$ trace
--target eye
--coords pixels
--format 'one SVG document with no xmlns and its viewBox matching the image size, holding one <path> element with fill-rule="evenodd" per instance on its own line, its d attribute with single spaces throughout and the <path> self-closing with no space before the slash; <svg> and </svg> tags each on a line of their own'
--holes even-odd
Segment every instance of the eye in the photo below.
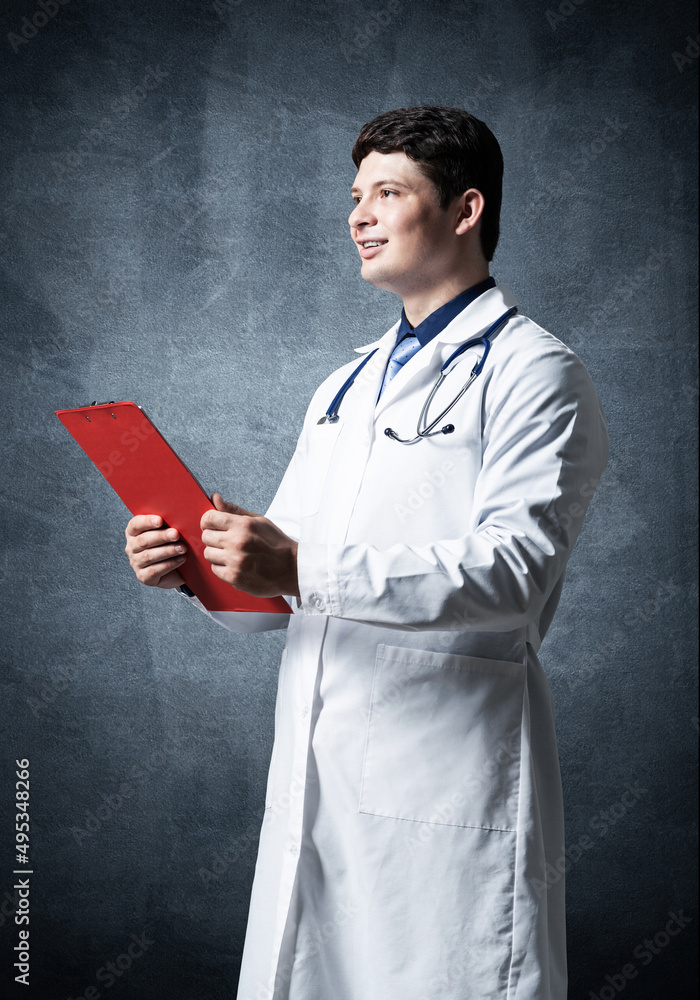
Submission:
<svg viewBox="0 0 700 1000">
<path fill-rule="evenodd" d="M 380 192 L 383 196 L 388 195 L 393 195 L 397 194 L 397 192 L 389 189 L 384 189 Z"/>
</svg>

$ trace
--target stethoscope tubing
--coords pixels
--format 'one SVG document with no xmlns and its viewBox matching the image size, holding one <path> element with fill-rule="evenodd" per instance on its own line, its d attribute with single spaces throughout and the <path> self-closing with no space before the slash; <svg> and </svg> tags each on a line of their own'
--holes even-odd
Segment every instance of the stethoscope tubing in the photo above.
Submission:
<svg viewBox="0 0 700 1000">
<path fill-rule="evenodd" d="M 377 352 L 378 348 L 374 348 L 362 361 L 343 384 L 336 394 L 324 415 L 318 421 L 318 425 L 326 422 L 335 423 L 338 419 L 338 411 L 341 403 L 346 393 L 354 382 L 357 376 L 373 356 Z"/>
<path fill-rule="evenodd" d="M 426 437 L 441 433 L 450 433 L 455 430 L 453 425 L 448 425 L 437 431 L 433 430 L 464 395 L 477 376 L 482 372 L 491 347 L 490 337 L 517 312 L 517 306 L 513 306 L 505 313 L 480 337 L 474 338 L 459 346 L 442 365 L 438 379 L 422 407 L 417 424 L 417 435 L 411 439 L 402 439 L 390 428 L 385 428 L 385 435 L 402 444 L 412 444 Z M 467 350 L 482 344 L 485 352 L 474 366 L 467 381 L 458 394 L 437 418 L 421 430 L 421 426 L 427 418 L 429 408 L 438 390 L 444 381 L 452 362 Z M 346 380 L 337 392 L 323 416 L 318 420 L 318 424 L 338 422 L 338 410 L 345 395 L 361 371 L 379 349 L 375 348 L 362 361 Z"/>
<path fill-rule="evenodd" d="M 454 425 L 448 424 L 436 431 L 435 428 L 462 398 L 476 378 L 482 372 L 492 345 L 489 338 L 517 312 L 517 306 L 513 306 L 504 314 L 481 336 L 470 340 L 457 348 L 443 364 L 438 378 L 422 407 L 416 426 L 416 436 L 410 439 L 402 439 L 392 428 L 387 427 L 384 432 L 387 437 L 402 444 L 411 445 L 425 438 L 441 434 L 448 434 L 454 432 Z M 470 348 L 483 345 L 484 353 L 474 366 L 466 382 L 460 391 L 443 411 L 424 427 L 430 405 L 449 372 L 450 364 Z"/>
</svg>

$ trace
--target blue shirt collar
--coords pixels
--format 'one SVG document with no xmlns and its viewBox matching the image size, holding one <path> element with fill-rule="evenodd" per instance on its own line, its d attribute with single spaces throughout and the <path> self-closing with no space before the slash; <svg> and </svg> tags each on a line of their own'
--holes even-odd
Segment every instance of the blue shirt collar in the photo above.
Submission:
<svg viewBox="0 0 700 1000">
<path fill-rule="evenodd" d="M 483 281 L 467 289 L 435 310 L 415 328 L 411 328 L 403 309 L 396 341 L 396 345 L 408 334 L 417 336 L 422 348 L 435 337 L 462 311 L 481 294 L 491 288 L 497 286 L 494 277 L 489 277 Z"/>
</svg>

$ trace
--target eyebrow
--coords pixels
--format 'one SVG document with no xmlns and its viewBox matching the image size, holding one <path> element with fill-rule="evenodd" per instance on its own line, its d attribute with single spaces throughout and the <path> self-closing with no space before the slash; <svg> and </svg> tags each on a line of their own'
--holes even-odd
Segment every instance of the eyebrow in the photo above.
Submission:
<svg viewBox="0 0 700 1000">
<path fill-rule="evenodd" d="M 388 179 L 375 182 L 371 187 L 379 188 L 388 186 L 395 187 L 399 187 L 405 189 L 409 186 L 396 180 Z M 350 188 L 350 194 L 360 193 L 361 189 L 354 186 Z"/>
</svg>

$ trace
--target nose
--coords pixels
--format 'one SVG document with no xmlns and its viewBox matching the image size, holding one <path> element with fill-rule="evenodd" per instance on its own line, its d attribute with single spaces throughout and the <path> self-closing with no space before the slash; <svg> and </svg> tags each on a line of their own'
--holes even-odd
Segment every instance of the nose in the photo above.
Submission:
<svg viewBox="0 0 700 1000">
<path fill-rule="evenodd" d="M 376 220 L 366 200 L 363 200 L 356 204 L 348 219 L 348 223 L 352 229 L 359 229 L 360 227 L 373 224 Z"/>
</svg>

